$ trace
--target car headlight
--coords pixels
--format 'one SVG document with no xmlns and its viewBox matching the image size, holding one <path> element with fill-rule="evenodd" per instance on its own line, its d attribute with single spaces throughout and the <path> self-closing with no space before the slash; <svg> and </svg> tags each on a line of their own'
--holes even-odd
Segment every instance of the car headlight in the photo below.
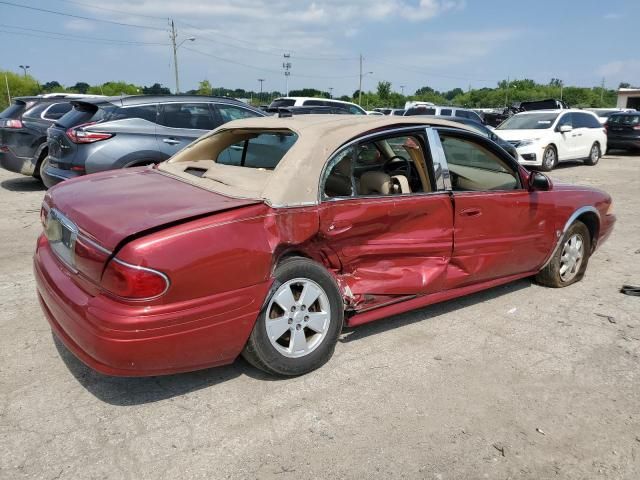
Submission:
<svg viewBox="0 0 640 480">
<path fill-rule="evenodd" d="M 532 139 L 522 140 L 520 141 L 518 147 L 528 146 L 533 144 L 539 141 L 540 139 L 538 138 L 534 138 L 536 139 Z"/>
</svg>

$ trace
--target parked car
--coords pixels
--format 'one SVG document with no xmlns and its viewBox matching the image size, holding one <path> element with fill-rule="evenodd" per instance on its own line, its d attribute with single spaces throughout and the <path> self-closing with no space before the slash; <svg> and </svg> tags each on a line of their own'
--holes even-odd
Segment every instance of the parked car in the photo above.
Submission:
<svg viewBox="0 0 640 480">
<path fill-rule="evenodd" d="M 377 107 L 379 108 L 374 108 L 373 111 L 378 112 L 384 115 L 388 115 L 391 113 L 392 109 L 391 108 L 381 107 Z"/>
<path fill-rule="evenodd" d="M 496 130 L 497 134 L 514 145 L 520 155 L 520 161 L 523 165 L 537 167 L 545 171 L 551 171 L 560 161 L 573 160 L 583 160 L 588 165 L 596 165 L 607 148 L 607 137 L 604 129 L 593 113 L 580 110 L 549 110 L 545 111 L 525 112 L 516 114 L 503 122 Z"/>
<path fill-rule="evenodd" d="M 517 104 L 513 104 L 513 108 L 518 110 L 521 112 L 527 111 L 544 110 L 555 110 L 568 109 L 569 107 L 567 103 L 561 100 L 553 99 L 543 99 L 545 100 L 522 101 Z"/>
<path fill-rule="evenodd" d="M 622 149 L 627 150 L 636 149 L 640 149 L 640 112 L 636 111 L 632 113 L 617 113 L 610 115 L 606 124 L 607 140 L 608 149 Z"/>
<path fill-rule="evenodd" d="M 458 117 L 436 116 L 431 117 L 434 118 L 444 120 L 453 121 L 467 126 L 484 136 L 490 139 L 496 143 L 501 147 L 515 159 L 518 160 L 519 155 L 516 148 L 509 142 L 500 137 L 492 130 L 485 125 L 476 121 L 466 118 Z"/>
<path fill-rule="evenodd" d="M 479 123 L 484 123 L 482 118 L 475 112 L 473 110 L 456 107 L 442 106 L 435 106 L 419 105 L 407 109 L 404 114 L 404 116 L 418 116 L 422 115 L 437 116 L 460 118 L 465 118 L 473 120 Z"/>
<path fill-rule="evenodd" d="M 72 108 L 70 100 L 81 98 L 98 98 L 94 96 L 72 94 L 59 93 L 25 97 L 15 97 L 9 107 L 0 113 L 0 166 L 7 170 L 29 176 L 40 177 L 40 169 L 48 153 L 47 142 L 47 129 Z"/>
<path fill-rule="evenodd" d="M 369 111 L 366 111 L 366 114 L 369 115 L 377 116 L 381 116 L 385 115 L 385 114 L 379 111 L 373 110 Z"/>
<path fill-rule="evenodd" d="M 434 106 L 435 104 L 431 102 L 419 101 L 406 101 L 405 104 L 404 109 L 407 110 L 411 108 L 417 107 L 420 106 Z"/>
<path fill-rule="evenodd" d="M 589 111 L 597 115 L 599 120 L 602 125 L 606 124 L 607 121 L 612 114 L 623 113 L 632 113 L 637 111 L 633 109 L 617 108 L 590 108 L 585 110 Z"/>
<path fill-rule="evenodd" d="M 392 109 L 389 115 L 394 116 L 404 116 L 404 114 L 406 110 L 404 109 Z"/>
<path fill-rule="evenodd" d="M 568 286 L 583 278 L 590 255 L 609 237 L 615 223 L 610 195 L 586 186 L 554 185 L 543 173 L 527 171 L 495 143 L 465 126 L 425 117 L 409 118 L 300 115 L 286 118 L 250 118 L 228 123 L 209 133 L 158 166 L 95 174 L 56 186 L 46 193 L 42 209 L 44 232 L 37 241 L 34 264 L 38 298 L 55 335 L 88 366 L 110 375 L 159 375 L 231 363 L 241 353 L 256 367 L 277 375 L 300 375 L 319 367 L 331 357 L 343 325 L 355 326 L 530 276 L 550 287 Z M 246 152 L 265 144 L 273 146 L 251 161 L 231 165 L 226 152 L 239 147 Z"/>
<path fill-rule="evenodd" d="M 288 114 L 294 115 L 307 114 L 337 114 L 341 115 L 350 114 L 346 109 L 329 106 L 294 106 L 292 107 L 278 107 L 265 109 L 266 112 L 282 116 Z"/>
<path fill-rule="evenodd" d="M 240 118 L 266 116 L 265 112 L 239 101 L 225 97 L 190 96 L 126 96 L 95 100 L 74 101 L 72 109 L 48 129 L 48 155 L 41 170 L 42 181 L 48 188 L 64 180 L 87 174 L 107 170 L 159 163 L 168 158 L 200 136 L 228 121 Z"/>
<path fill-rule="evenodd" d="M 281 97 L 273 100 L 269 106 L 269 108 L 300 106 L 326 106 L 344 109 L 348 111 L 349 113 L 359 115 L 366 115 L 367 113 L 363 108 L 356 104 L 339 100 L 331 99 L 326 99 L 310 97 Z"/>
</svg>

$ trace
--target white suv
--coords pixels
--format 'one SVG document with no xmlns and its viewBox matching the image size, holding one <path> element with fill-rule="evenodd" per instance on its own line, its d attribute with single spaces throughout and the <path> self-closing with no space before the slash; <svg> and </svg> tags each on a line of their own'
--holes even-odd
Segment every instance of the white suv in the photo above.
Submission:
<svg viewBox="0 0 640 480">
<path fill-rule="evenodd" d="M 606 133 L 595 114 L 582 110 L 543 110 L 519 113 L 506 120 L 496 129 L 499 136 L 515 146 L 519 154 L 519 162 L 526 166 L 534 166 L 546 171 L 552 170 L 559 161 L 570 160 L 584 160 L 587 165 L 595 165 L 607 148 L 607 138 Z"/>
<path fill-rule="evenodd" d="M 306 106 L 329 106 L 343 109 L 352 114 L 361 115 L 366 115 L 367 113 L 363 108 L 353 103 L 332 99 L 328 99 L 308 97 L 281 97 L 273 100 L 269 106 L 269 109 L 281 107 Z"/>
</svg>

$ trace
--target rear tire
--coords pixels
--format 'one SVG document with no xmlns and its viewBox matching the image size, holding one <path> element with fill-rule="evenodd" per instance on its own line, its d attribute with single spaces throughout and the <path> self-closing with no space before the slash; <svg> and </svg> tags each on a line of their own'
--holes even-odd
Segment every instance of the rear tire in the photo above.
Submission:
<svg viewBox="0 0 640 480">
<path fill-rule="evenodd" d="M 569 228 L 561 240 L 559 248 L 554 252 L 553 256 L 546 266 L 536 275 L 535 280 L 540 284 L 548 287 L 557 288 L 565 287 L 577 282 L 582 279 L 586 270 L 591 250 L 591 238 L 589 230 L 583 222 L 576 221 Z"/>
<path fill-rule="evenodd" d="M 41 180 L 42 176 L 41 171 L 42 173 L 43 165 L 48 154 L 48 149 L 44 148 L 40 154 L 36 163 L 33 175 L 33 177 L 39 180 Z"/>
<path fill-rule="evenodd" d="M 245 359 L 254 366 L 268 373 L 281 376 L 295 376 L 305 374 L 314 370 L 325 364 L 332 356 L 343 325 L 344 307 L 338 286 L 333 278 L 322 265 L 305 258 L 295 257 L 283 261 L 275 270 L 274 275 L 275 281 L 263 308 L 259 315 L 242 354 Z"/>
<path fill-rule="evenodd" d="M 585 165 L 593 166 L 597 164 L 601 156 L 601 152 L 599 144 L 597 142 L 592 145 L 589 156 L 585 161 Z"/>
<path fill-rule="evenodd" d="M 542 161 L 541 170 L 548 172 L 552 170 L 556 166 L 558 161 L 557 156 L 557 151 L 551 144 L 544 149 Z"/>
</svg>

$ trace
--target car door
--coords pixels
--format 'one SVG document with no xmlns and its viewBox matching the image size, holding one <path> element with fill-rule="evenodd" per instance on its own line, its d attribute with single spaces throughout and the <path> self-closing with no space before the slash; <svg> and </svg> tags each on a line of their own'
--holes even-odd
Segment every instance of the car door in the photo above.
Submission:
<svg viewBox="0 0 640 480">
<path fill-rule="evenodd" d="M 209 131 L 217 127 L 220 122 L 216 119 L 215 114 L 207 102 L 173 102 L 161 104 L 157 129 L 157 136 L 160 150 L 169 158 L 186 146 Z"/>
<path fill-rule="evenodd" d="M 579 148 L 580 143 L 579 139 L 582 134 L 574 125 L 574 118 L 573 113 L 568 112 L 561 115 L 554 130 L 556 134 L 556 144 L 558 156 L 558 160 L 567 160 L 579 158 L 580 153 Z M 571 127 L 571 130 L 566 132 L 561 132 L 560 130 L 562 126 L 567 126 Z"/>
<path fill-rule="evenodd" d="M 355 298 L 367 304 L 378 303 L 389 297 L 418 295 L 440 291 L 444 282 L 453 242 L 453 213 L 449 192 L 436 188 L 432 167 L 425 162 L 429 157 L 423 129 L 408 132 L 402 128 L 402 132 L 386 133 L 345 147 L 330 161 L 321 187 L 320 232 L 327 246 L 338 258 L 341 277 Z"/>
<path fill-rule="evenodd" d="M 487 139 L 478 135 L 447 129 L 439 129 L 439 137 L 450 174 L 454 207 L 454 246 L 445 284 L 448 289 L 537 270 L 543 264 L 556 239 L 552 213 L 553 205 L 547 192 L 530 192 L 523 185 L 516 161 Z"/>
<path fill-rule="evenodd" d="M 573 113 L 574 123 L 578 125 L 577 148 L 578 158 L 585 158 L 589 157 L 592 145 L 596 142 L 600 143 L 602 149 L 602 141 L 601 137 L 602 131 L 602 126 L 594 116 L 588 113 L 578 112 Z"/>
</svg>

